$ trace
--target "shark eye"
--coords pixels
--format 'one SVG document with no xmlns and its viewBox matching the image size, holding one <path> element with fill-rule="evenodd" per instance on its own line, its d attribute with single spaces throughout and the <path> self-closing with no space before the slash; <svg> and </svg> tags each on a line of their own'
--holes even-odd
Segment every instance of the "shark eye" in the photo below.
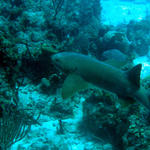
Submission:
<svg viewBox="0 0 150 150">
<path fill-rule="evenodd" d="M 62 64 L 61 59 L 56 58 L 55 61 L 57 63 L 61 64 L 61 62 Z"/>
<path fill-rule="evenodd" d="M 54 60 L 57 62 L 59 62 L 59 59 L 57 58 Z"/>
</svg>

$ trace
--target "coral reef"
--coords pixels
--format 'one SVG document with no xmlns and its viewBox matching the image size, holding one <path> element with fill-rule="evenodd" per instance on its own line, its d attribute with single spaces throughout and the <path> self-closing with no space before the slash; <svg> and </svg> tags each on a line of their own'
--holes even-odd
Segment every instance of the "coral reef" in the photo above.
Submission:
<svg viewBox="0 0 150 150">
<path fill-rule="evenodd" d="M 131 46 L 130 46 L 132 50 L 136 51 L 140 56 L 146 55 L 148 53 L 149 49 L 149 44 L 150 40 L 149 36 L 150 32 L 149 24 L 149 20 L 143 20 L 140 22 L 136 22 L 132 21 L 128 24 L 127 29 L 127 35 L 128 39 L 131 41 Z"/>
<path fill-rule="evenodd" d="M 146 116 L 147 112 L 141 111 L 139 111 L 139 106 L 136 105 L 138 104 L 130 105 L 125 107 L 125 105 L 118 105 L 119 100 L 117 100 L 118 98 L 110 93 L 106 92 L 96 93 L 98 92 L 93 92 L 86 100 L 83 105 L 83 120 L 81 123 L 81 131 L 88 132 L 92 134 L 98 138 L 102 139 L 106 142 L 107 142 L 111 143 L 114 148 L 117 149 L 121 150 L 134 149 L 143 149 L 148 150 L 149 148 L 149 141 L 150 143 L 148 136 L 150 128 L 147 126 L 149 121 L 148 120 Z"/>
</svg>

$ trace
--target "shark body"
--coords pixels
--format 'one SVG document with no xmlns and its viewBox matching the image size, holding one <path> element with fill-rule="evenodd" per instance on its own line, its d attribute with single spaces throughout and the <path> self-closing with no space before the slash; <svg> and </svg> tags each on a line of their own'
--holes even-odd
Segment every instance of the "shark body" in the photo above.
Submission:
<svg viewBox="0 0 150 150">
<path fill-rule="evenodd" d="M 70 74 L 64 83 L 65 90 L 62 90 L 62 94 L 63 98 L 67 98 L 68 97 L 67 92 L 69 93 L 69 92 L 73 94 L 74 89 L 76 89 L 76 85 L 75 87 L 74 84 L 78 84 L 79 89 L 83 89 L 86 85 L 86 83 L 89 83 L 94 85 L 95 86 L 99 87 L 117 94 L 119 96 L 124 98 L 126 97 L 130 97 L 134 99 L 143 104 L 146 108 L 150 109 L 150 104 L 147 92 L 144 88 L 140 86 L 140 74 L 142 65 L 140 64 L 132 68 L 130 71 L 126 72 L 112 66 L 96 59 L 82 54 L 71 52 L 64 52 L 53 55 L 52 58 L 53 63 L 57 66 L 63 71 L 69 74 Z M 70 83 L 70 85 L 66 84 L 66 81 Z M 68 88 L 68 91 L 65 89 Z"/>
</svg>

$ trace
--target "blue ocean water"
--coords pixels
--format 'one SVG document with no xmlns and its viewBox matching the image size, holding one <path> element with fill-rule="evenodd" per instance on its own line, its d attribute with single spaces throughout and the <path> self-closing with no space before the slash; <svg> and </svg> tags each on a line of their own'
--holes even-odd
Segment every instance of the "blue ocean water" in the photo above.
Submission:
<svg viewBox="0 0 150 150">
<path fill-rule="evenodd" d="M 145 17 L 149 16 L 150 12 L 149 13 L 150 3 L 148 1 L 142 0 L 138 1 L 134 0 L 133 1 L 127 0 L 129 1 L 124 0 L 120 1 L 116 1 L 110 0 L 112 1 L 106 0 L 108 1 L 103 0 L 105 1 L 102 1 L 103 10 L 102 11 L 102 17 L 105 24 L 108 24 L 117 25 L 121 23 L 125 23 L 126 24 L 130 22 L 131 20 L 140 21 L 144 19 L 145 19 Z M 113 15 L 113 19 L 112 17 Z"/>
</svg>

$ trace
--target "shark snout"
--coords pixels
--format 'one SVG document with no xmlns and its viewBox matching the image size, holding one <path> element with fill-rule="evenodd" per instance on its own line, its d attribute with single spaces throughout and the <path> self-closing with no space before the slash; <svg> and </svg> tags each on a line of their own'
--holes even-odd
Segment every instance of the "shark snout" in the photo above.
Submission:
<svg viewBox="0 0 150 150">
<path fill-rule="evenodd" d="M 59 54 L 55 54 L 51 56 L 52 63 L 55 65 L 59 65 L 58 64 L 60 60 L 60 58 Z"/>
<path fill-rule="evenodd" d="M 63 66 L 63 56 L 62 58 L 61 53 L 57 53 L 59 54 L 55 54 L 51 56 L 51 59 L 53 64 L 56 68 L 61 69 Z"/>
<path fill-rule="evenodd" d="M 51 59 L 53 63 L 56 61 L 57 55 L 55 54 L 51 56 Z"/>
</svg>

